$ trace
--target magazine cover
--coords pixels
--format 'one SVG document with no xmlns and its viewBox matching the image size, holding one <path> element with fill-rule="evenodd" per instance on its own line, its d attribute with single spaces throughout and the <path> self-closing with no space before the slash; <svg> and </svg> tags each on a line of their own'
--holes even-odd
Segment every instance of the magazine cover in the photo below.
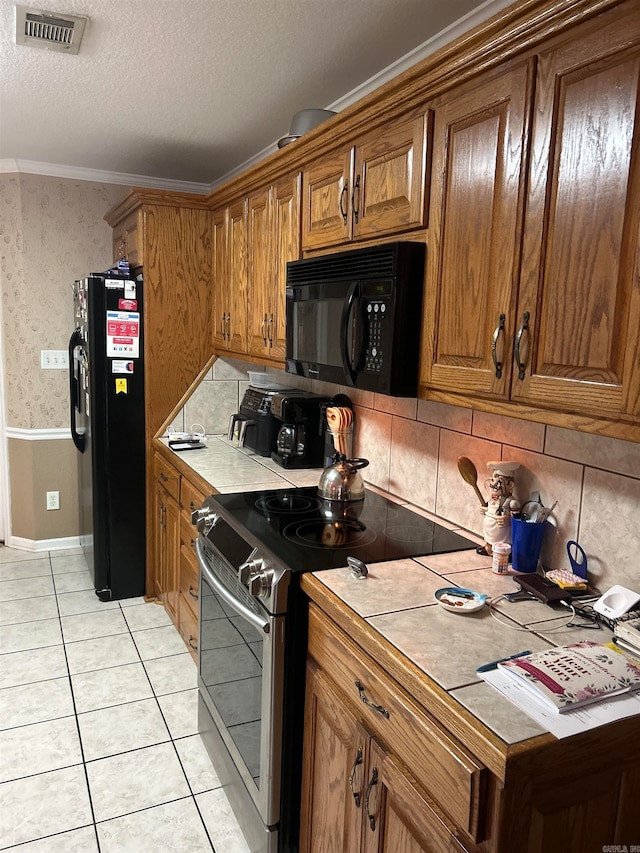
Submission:
<svg viewBox="0 0 640 853">
<path fill-rule="evenodd" d="M 523 682 L 546 703 L 560 712 L 566 711 L 624 692 L 640 690 L 640 663 L 634 663 L 620 650 L 609 644 L 600 644 L 590 641 L 578 643 L 531 654 L 497 664 L 500 669 Z"/>
</svg>

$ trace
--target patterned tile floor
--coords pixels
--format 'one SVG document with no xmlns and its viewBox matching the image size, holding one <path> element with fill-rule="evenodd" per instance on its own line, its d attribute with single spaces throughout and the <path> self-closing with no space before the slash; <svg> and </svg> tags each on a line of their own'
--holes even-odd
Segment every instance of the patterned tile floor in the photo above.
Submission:
<svg viewBox="0 0 640 853">
<path fill-rule="evenodd" d="M 197 733 L 196 666 L 162 607 L 137 599 L 102 604 L 94 594 L 89 573 L 78 550 L 34 554 L 0 546 L 0 848 L 28 853 L 155 853 L 159 850 L 180 853 L 247 853 L 248 849 Z"/>
</svg>

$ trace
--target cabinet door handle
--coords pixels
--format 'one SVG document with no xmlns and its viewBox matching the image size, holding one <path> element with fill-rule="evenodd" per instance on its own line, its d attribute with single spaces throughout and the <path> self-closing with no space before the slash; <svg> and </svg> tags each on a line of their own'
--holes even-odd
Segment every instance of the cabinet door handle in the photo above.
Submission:
<svg viewBox="0 0 640 853">
<path fill-rule="evenodd" d="M 269 318 L 268 327 L 268 336 L 269 346 L 272 347 L 273 343 L 273 322 L 274 324 L 273 314 L 271 314 Z"/>
<path fill-rule="evenodd" d="M 340 196 L 339 204 L 340 212 L 342 216 L 343 220 L 343 224 L 347 225 L 347 212 L 346 207 L 343 206 L 343 202 L 348 198 L 348 182 L 345 183 L 342 190 Z"/>
<path fill-rule="evenodd" d="M 516 364 L 518 368 L 518 379 L 524 380 L 525 376 L 525 370 L 526 366 L 525 362 L 521 360 L 520 347 L 523 335 L 525 331 L 528 331 L 530 315 L 529 312 L 524 312 L 521 325 L 516 336 L 514 350 L 514 356 Z"/>
<path fill-rule="evenodd" d="M 226 315 L 223 311 L 221 318 L 221 322 L 220 329 L 223 340 L 226 339 L 225 322 Z"/>
<path fill-rule="evenodd" d="M 501 313 L 499 316 L 499 323 L 494 332 L 492 340 L 492 357 L 495 369 L 495 378 L 499 379 L 502 378 L 502 371 L 503 365 L 502 361 L 497 359 L 497 345 L 500 335 L 504 332 L 505 314 Z"/>
<path fill-rule="evenodd" d="M 226 337 L 229 342 L 231 338 L 230 331 L 230 312 L 228 312 L 226 318 Z"/>
<path fill-rule="evenodd" d="M 190 503 L 190 510 L 192 514 L 197 508 L 198 510 L 198 505 L 192 501 Z"/>
<path fill-rule="evenodd" d="M 198 644 L 193 641 L 193 637 L 191 634 L 188 639 L 188 644 L 194 651 L 198 651 L 198 646 L 196 645 Z"/>
<path fill-rule="evenodd" d="M 356 768 L 362 764 L 363 755 L 362 754 L 362 749 L 358 747 L 349 778 L 349 784 L 355 803 L 356 808 L 360 808 L 360 792 L 354 791 L 354 783 Z"/>
<path fill-rule="evenodd" d="M 351 200 L 354 220 L 357 225 L 359 218 L 360 189 L 360 175 L 358 174 L 355 182 Z M 358 200 L 356 205 L 356 192 Z"/>
<path fill-rule="evenodd" d="M 169 478 L 163 471 L 161 471 L 159 477 L 160 475 L 160 479 L 164 482 L 168 482 Z"/>
<path fill-rule="evenodd" d="M 370 810 L 370 801 L 371 793 L 378 780 L 378 773 L 377 768 L 373 768 L 372 774 L 366 789 L 364 807 L 371 831 L 375 831 L 376 826 L 375 817 Z"/>
<path fill-rule="evenodd" d="M 263 340 L 263 343 L 266 347 L 267 341 L 266 329 L 267 321 L 267 314 L 265 314 L 263 320 L 261 324 L 261 336 Z"/>
<path fill-rule="evenodd" d="M 197 594 L 193 592 L 193 588 L 190 584 L 188 591 L 190 596 L 197 601 L 199 598 L 198 594 Z"/>
<path fill-rule="evenodd" d="M 370 701 L 366 695 L 364 687 L 360 681 L 356 679 L 355 685 L 358 690 L 360 698 L 363 702 L 366 705 L 386 718 L 389 719 L 389 713 L 387 709 Z"/>
</svg>

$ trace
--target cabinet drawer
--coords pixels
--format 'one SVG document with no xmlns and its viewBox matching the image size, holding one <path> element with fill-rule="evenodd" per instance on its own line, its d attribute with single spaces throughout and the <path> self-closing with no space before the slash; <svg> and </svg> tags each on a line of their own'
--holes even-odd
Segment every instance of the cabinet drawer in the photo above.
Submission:
<svg viewBox="0 0 640 853">
<path fill-rule="evenodd" d="M 201 506 L 204 501 L 206 496 L 192 485 L 184 476 L 181 482 L 180 502 L 184 511 L 190 514 Z"/>
<path fill-rule="evenodd" d="M 311 603 L 309 615 L 309 653 L 353 704 L 369 732 L 404 764 L 410 767 L 418 782 L 451 819 L 475 840 L 480 840 L 482 835 L 481 816 L 484 812 L 488 771 L 439 723 L 425 711 L 371 658 Z"/>
<path fill-rule="evenodd" d="M 198 613 L 199 579 L 197 563 L 193 551 L 183 543 L 180 549 L 180 577 L 179 586 L 181 595 L 185 598 L 196 620 Z"/>
<path fill-rule="evenodd" d="M 179 598 L 179 631 L 189 651 L 195 659 L 198 651 L 198 626 L 197 619 L 194 615 L 185 597 L 181 594 Z"/>
<path fill-rule="evenodd" d="M 177 501 L 179 501 L 180 483 L 180 474 L 171 464 L 166 462 L 157 452 L 154 457 L 154 475 L 156 480 L 160 481 L 164 489 Z"/>
</svg>

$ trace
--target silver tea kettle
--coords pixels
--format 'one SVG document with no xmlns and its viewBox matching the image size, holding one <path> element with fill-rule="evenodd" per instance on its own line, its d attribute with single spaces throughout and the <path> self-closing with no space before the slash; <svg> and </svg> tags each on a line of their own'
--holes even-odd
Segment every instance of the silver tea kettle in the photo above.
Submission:
<svg viewBox="0 0 640 853">
<path fill-rule="evenodd" d="M 359 470 L 368 466 L 369 460 L 361 458 L 349 459 L 338 457 L 337 461 L 322 472 L 318 487 L 318 495 L 321 499 L 346 502 L 351 501 L 358 501 L 364 499 L 364 482 Z"/>
</svg>

